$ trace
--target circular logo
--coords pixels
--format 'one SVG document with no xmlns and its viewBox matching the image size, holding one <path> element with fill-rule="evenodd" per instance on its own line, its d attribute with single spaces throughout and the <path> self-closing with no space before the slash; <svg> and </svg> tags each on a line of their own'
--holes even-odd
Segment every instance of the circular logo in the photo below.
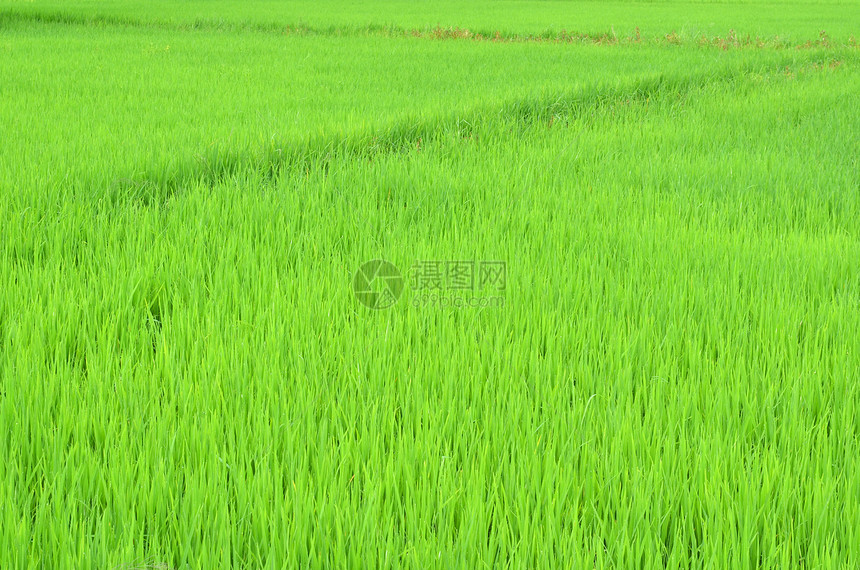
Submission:
<svg viewBox="0 0 860 570">
<path fill-rule="evenodd" d="M 386 309 L 396 304 L 403 290 L 403 278 L 396 266 L 385 260 L 377 259 L 364 263 L 355 274 L 353 281 L 353 290 L 357 300 L 369 308 L 376 310 Z"/>
</svg>

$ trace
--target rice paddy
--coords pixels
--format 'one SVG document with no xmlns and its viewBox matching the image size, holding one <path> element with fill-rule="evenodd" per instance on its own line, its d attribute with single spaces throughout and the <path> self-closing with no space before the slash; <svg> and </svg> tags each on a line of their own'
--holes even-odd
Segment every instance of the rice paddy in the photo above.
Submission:
<svg viewBox="0 0 860 570">
<path fill-rule="evenodd" d="M 0 529 L 0 568 L 353 568 L 856 568 L 860 563 L 860 61 L 857 2 L 470 2 L 172 2 L 0 1 Z"/>
</svg>

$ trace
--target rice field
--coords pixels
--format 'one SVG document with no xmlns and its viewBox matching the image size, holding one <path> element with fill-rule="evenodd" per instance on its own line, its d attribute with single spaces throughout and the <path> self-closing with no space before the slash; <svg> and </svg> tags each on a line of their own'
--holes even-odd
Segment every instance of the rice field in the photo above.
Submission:
<svg viewBox="0 0 860 570">
<path fill-rule="evenodd" d="M 0 0 L 0 569 L 416 568 L 858 568 L 860 561 L 860 49 L 860 3 L 851 2 L 529 0 L 318 2 Z"/>
</svg>

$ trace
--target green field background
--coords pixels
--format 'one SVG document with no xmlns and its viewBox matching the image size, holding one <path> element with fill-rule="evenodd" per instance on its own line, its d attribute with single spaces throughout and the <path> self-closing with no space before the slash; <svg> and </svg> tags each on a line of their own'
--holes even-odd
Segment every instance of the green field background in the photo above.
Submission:
<svg viewBox="0 0 860 570">
<path fill-rule="evenodd" d="M 860 8 L 855 0 L 773 2 L 765 0 L 718 1 L 540 0 L 496 0 L 456 1 L 448 0 L 348 2 L 343 0 L 299 1 L 258 0 L 252 3 L 231 0 L 147 1 L 114 0 L 98 1 L 2 0 L 0 10 L 33 17 L 119 21 L 181 26 L 203 25 L 281 27 L 306 26 L 316 30 L 336 30 L 393 28 L 425 30 L 437 27 L 458 27 L 492 36 L 497 31 L 507 35 L 533 35 L 557 33 L 563 31 L 594 34 L 615 33 L 620 36 L 632 36 L 637 28 L 646 36 L 661 36 L 674 32 L 684 37 L 725 35 L 733 30 L 738 34 L 766 38 L 779 37 L 794 41 L 816 40 L 822 31 L 842 41 L 859 34 Z"/>
<path fill-rule="evenodd" d="M 860 54 L 854 36 L 860 12 L 855 3 L 389 2 L 1 2 L 0 15 L 0 568 L 432 568 L 856 568 L 860 562 Z M 355 298 L 352 279 L 364 262 L 383 257 L 405 274 L 419 260 L 499 260 L 507 264 L 503 305 L 483 308 L 422 305 L 411 287 L 387 310 L 370 310 Z M 499 42 L 436 27 L 502 33 Z"/>
</svg>

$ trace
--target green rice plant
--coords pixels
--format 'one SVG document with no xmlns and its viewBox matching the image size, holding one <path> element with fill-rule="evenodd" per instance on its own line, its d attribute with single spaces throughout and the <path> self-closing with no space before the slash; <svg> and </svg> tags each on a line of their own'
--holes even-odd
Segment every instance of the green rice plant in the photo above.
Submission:
<svg viewBox="0 0 860 570">
<path fill-rule="evenodd" d="M 3 19 L 0 73 L 0 458 L 0 568 L 291 568 L 295 567 L 854 568 L 860 561 L 860 485 L 857 481 L 860 338 L 860 116 L 856 111 L 860 80 L 856 49 L 835 45 L 798 49 L 722 49 L 708 45 L 589 45 L 324 34 L 278 36 L 264 30 L 235 27 L 190 29 L 143 14 L 132 2 L 104 7 L 129 9 L 128 22 L 91 20 L 93 5 L 66 5 L 76 22 Z M 454 290 L 449 274 L 440 291 L 423 288 L 415 273 L 431 263 L 503 263 L 505 281 Z M 366 261 L 387 259 L 404 278 L 391 306 L 374 311 L 355 294 L 356 274 Z M 274 3 L 243 16 L 235 4 L 219 3 L 240 21 L 271 20 Z"/>
</svg>

